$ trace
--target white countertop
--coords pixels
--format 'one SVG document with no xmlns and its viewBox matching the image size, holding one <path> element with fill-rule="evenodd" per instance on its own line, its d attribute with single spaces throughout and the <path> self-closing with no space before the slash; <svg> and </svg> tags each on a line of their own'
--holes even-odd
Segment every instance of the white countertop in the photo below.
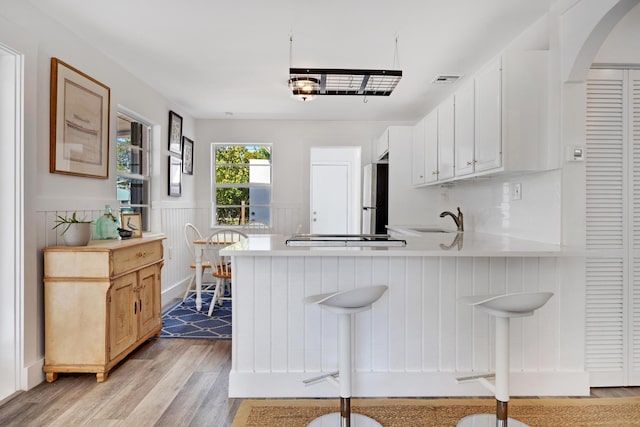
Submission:
<svg viewBox="0 0 640 427">
<path fill-rule="evenodd" d="M 223 249 L 220 254 L 232 256 L 382 256 L 429 256 L 444 257 L 449 256 L 468 257 L 506 257 L 583 256 L 585 251 L 580 248 L 574 248 L 558 245 L 489 234 L 470 232 L 459 233 L 455 232 L 435 232 L 412 236 L 397 237 L 406 240 L 407 244 L 403 247 L 292 247 L 286 246 L 286 239 L 290 236 L 278 235 L 250 235 L 249 238 Z"/>
</svg>

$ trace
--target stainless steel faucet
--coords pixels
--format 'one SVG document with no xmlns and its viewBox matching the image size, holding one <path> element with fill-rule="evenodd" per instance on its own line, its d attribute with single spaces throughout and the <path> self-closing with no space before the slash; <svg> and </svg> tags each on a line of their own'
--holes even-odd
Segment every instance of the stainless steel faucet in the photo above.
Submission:
<svg viewBox="0 0 640 427">
<path fill-rule="evenodd" d="M 445 211 L 441 213 L 440 212 L 440 217 L 443 218 L 448 215 L 451 216 L 456 225 L 458 233 L 464 231 L 463 215 L 459 207 L 457 209 L 458 214 L 456 215 L 453 213 L 449 211 Z"/>
</svg>

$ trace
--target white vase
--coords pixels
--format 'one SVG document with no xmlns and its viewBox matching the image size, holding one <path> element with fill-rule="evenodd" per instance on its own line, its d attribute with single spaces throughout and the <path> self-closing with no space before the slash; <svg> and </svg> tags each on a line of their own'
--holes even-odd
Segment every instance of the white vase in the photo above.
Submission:
<svg viewBox="0 0 640 427">
<path fill-rule="evenodd" d="M 90 223 L 71 223 L 66 231 L 61 235 L 64 241 L 66 246 L 86 246 L 91 238 L 91 230 Z"/>
</svg>

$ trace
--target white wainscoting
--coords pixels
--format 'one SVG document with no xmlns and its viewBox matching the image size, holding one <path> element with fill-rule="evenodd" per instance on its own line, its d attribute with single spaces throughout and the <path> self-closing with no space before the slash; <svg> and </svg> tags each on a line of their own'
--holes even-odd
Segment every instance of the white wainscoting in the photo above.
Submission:
<svg viewBox="0 0 640 427">
<path fill-rule="evenodd" d="M 213 230 L 210 226 L 210 208 L 170 207 L 154 208 L 159 211 L 160 227 L 153 227 L 167 237 L 164 242 L 165 254 L 165 262 L 162 271 L 162 295 L 163 305 L 171 302 L 176 298 L 181 298 L 192 274 L 190 267 L 191 259 L 184 239 L 183 226 L 189 222 L 195 225 L 206 238 Z M 32 225 L 37 227 L 39 257 L 42 259 L 42 249 L 46 247 L 65 244 L 60 235 L 61 227 L 56 230 L 52 229 L 58 216 L 69 216 L 76 211 L 78 218 L 84 218 L 94 221 L 92 233 L 95 237 L 95 221 L 104 213 L 103 209 L 82 210 L 77 208 L 68 210 L 43 210 L 37 212 L 37 224 Z M 272 204 L 272 224 L 273 232 L 278 234 L 289 235 L 297 231 L 302 223 L 301 210 L 300 204 Z M 44 272 L 40 271 L 38 276 L 41 281 Z"/>
<path fill-rule="evenodd" d="M 484 312 L 456 303 L 458 297 L 475 294 L 546 290 L 554 292 L 554 297 L 532 317 L 513 319 L 511 323 L 511 349 L 512 395 L 589 395 L 588 375 L 584 370 L 584 293 L 582 275 L 585 262 L 576 258 L 397 257 L 267 257 L 243 257 L 234 257 L 233 357 L 229 389 L 230 397 L 329 397 L 337 395 L 337 391 L 325 381 L 308 387 L 300 380 L 337 369 L 337 316 L 314 306 L 305 307 L 301 301 L 308 295 L 388 283 L 389 291 L 368 311 L 356 315 L 353 329 L 355 371 L 353 385 L 354 396 L 461 396 L 490 394 L 477 383 L 457 384 L 455 373 L 485 373 L 493 369 L 494 320 Z"/>
</svg>

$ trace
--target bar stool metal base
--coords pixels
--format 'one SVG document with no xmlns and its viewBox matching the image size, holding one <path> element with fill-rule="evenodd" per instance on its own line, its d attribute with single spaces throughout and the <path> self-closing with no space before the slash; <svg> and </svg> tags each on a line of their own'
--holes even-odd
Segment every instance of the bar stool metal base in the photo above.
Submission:
<svg viewBox="0 0 640 427">
<path fill-rule="evenodd" d="M 495 414 L 473 414 L 475 415 L 470 415 L 463 418 L 457 423 L 457 427 L 529 427 L 528 425 L 509 417 L 506 421 L 502 420 L 498 421 Z"/>
<path fill-rule="evenodd" d="M 340 412 L 336 412 L 327 414 L 317 418 L 307 425 L 310 427 L 384 427 L 379 423 L 371 418 L 361 414 L 351 413 L 350 416 L 350 421 L 342 418 Z"/>
</svg>

